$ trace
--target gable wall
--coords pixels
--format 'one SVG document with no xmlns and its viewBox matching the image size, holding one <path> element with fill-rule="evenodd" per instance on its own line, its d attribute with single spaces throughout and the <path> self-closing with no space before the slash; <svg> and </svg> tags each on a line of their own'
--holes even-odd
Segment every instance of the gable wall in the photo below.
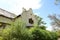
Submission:
<svg viewBox="0 0 60 40">
<path fill-rule="evenodd" d="M 24 10 L 21 15 L 21 16 L 15 19 L 15 21 L 20 20 L 20 19 L 27 24 L 25 25 L 28 26 L 33 26 L 33 24 L 29 23 L 29 20 L 31 17 L 35 25 L 36 23 L 37 25 L 37 20 L 35 16 L 32 11 L 32 9 L 27 10 L 29 11 Z M 0 22 L 9 23 L 9 25 L 12 21 L 13 23 L 13 20 L 0 16 Z"/>
<path fill-rule="evenodd" d="M 9 24 L 13 21 L 9 19 L 4 17 L 0 16 L 0 22 L 6 23 L 10 23 Z"/>
<path fill-rule="evenodd" d="M 29 11 L 24 11 L 21 16 L 22 16 L 22 20 L 27 23 L 25 24 L 28 26 L 33 26 L 33 24 L 31 24 L 30 25 L 29 20 L 31 17 L 34 22 L 34 24 L 37 24 L 37 18 L 36 20 L 35 16 L 31 10 L 27 10 Z"/>
</svg>

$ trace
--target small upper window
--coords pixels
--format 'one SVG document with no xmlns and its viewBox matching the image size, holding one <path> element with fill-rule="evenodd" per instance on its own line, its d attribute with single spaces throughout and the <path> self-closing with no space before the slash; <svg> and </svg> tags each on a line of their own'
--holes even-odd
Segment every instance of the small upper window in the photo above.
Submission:
<svg viewBox="0 0 60 40">
<path fill-rule="evenodd" d="M 2 23 L 0 23 L 0 28 L 2 25 Z"/>
<path fill-rule="evenodd" d="M 0 27 L 3 27 L 3 30 L 5 28 L 6 24 L 4 23 L 0 23 Z"/>
<path fill-rule="evenodd" d="M 34 23 L 31 17 L 29 20 L 30 25 L 31 24 L 33 24 Z"/>
</svg>

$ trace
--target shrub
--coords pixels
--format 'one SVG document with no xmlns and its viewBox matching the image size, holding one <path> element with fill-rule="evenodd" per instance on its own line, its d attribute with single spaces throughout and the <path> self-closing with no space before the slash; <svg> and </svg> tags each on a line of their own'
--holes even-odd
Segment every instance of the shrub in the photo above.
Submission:
<svg viewBox="0 0 60 40">
<path fill-rule="evenodd" d="M 19 21 L 21 20 L 17 21 L 16 21 L 12 23 L 10 27 L 3 29 L 2 31 L 1 38 L 2 36 L 1 40 L 3 37 L 3 40 L 32 40 L 32 38 L 28 32 L 27 30 L 28 30 L 25 25 L 26 24 L 22 22 L 24 21 Z"/>
<path fill-rule="evenodd" d="M 36 27 L 35 26 L 29 29 L 27 29 L 25 23 L 22 22 L 24 21 L 22 21 L 18 20 L 20 21 L 16 21 L 12 23 L 11 22 L 11 26 L 2 30 L 0 33 L 0 37 L 1 35 L 0 40 L 57 40 L 57 36 L 56 33 L 45 30 L 45 28 L 43 26 L 42 28 Z"/>
<path fill-rule="evenodd" d="M 57 40 L 57 34 L 49 31 L 45 30 L 35 27 L 34 27 L 29 30 L 29 31 L 33 37 L 33 40 Z"/>
<path fill-rule="evenodd" d="M 3 40 L 3 37 L 0 37 L 0 40 Z"/>
</svg>

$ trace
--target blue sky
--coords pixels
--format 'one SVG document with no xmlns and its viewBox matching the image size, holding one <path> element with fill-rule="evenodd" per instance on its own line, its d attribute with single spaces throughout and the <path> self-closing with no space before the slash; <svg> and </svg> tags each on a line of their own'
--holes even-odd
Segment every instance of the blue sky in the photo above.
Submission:
<svg viewBox="0 0 60 40">
<path fill-rule="evenodd" d="M 34 10 L 35 13 L 39 13 L 37 14 L 43 18 L 43 19 L 47 24 L 45 25 L 49 28 L 47 29 L 50 30 L 52 29 L 50 24 L 51 22 L 51 21 L 48 17 L 48 15 L 53 14 L 58 14 L 56 15 L 60 14 L 60 11 L 59 6 L 55 5 L 54 2 L 56 1 L 52 0 L 42 0 L 42 7 L 40 9 L 36 10 Z"/>
<path fill-rule="evenodd" d="M 48 28 L 48 30 L 51 30 L 50 22 L 51 22 L 49 18 L 47 16 L 50 14 L 55 14 L 53 13 L 60 14 L 60 10 L 58 5 L 57 7 L 54 3 L 56 1 L 52 0 L 0 0 L 0 8 L 1 8 L 14 13 L 17 15 L 21 13 L 22 11 L 22 7 L 26 8 L 28 10 L 30 8 L 32 8 L 34 13 L 35 14 L 43 18 L 43 19 L 47 24 L 46 25 Z"/>
</svg>

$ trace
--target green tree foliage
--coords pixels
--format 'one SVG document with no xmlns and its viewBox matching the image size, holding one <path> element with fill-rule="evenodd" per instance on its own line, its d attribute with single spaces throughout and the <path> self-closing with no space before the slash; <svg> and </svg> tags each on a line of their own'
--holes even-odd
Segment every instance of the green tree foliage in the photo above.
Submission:
<svg viewBox="0 0 60 40">
<path fill-rule="evenodd" d="M 1 30 L 0 34 L 1 32 L 0 36 L 0 40 L 57 40 L 57 34 L 52 32 L 46 31 L 48 30 L 44 30 L 43 31 L 44 27 L 40 28 L 39 26 L 35 26 L 29 29 L 27 29 L 25 23 L 24 24 L 22 20 L 18 20 L 16 21 L 12 23 L 11 22 L 11 26 L 7 26 L 9 27 L 2 30 Z"/>
<path fill-rule="evenodd" d="M 46 26 L 42 26 L 44 25 L 38 27 L 41 29 L 46 30 Z"/>
<path fill-rule="evenodd" d="M 38 25 L 37 23 L 38 26 L 46 24 L 46 22 L 45 24 L 41 17 L 35 15 L 36 17 L 37 20 L 38 18 Z"/>
<path fill-rule="evenodd" d="M 30 34 L 29 34 L 25 25 L 26 24 L 22 22 L 24 21 L 19 21 L 21 20 L 17 21 L 16 21 L 11 24 L 11 26 L 2 30 L 1 38 L 0 39 L 4 38 L 2 39 L 4 40 L 32 40 L 32 38 L 30 38 Z"/>
<path fill-rule="evenodd" d="M 38 18 L 37 27 L 45 30 L 46 30 L 46 28 L 45 24 L 46 24 L 42 19 L 41 17 L 35 15 L 36 17 L 37 20 Z M 35 24 L 34 26 L 36 26 Z"/>
<path fill-rule="evenodd" d="M 60 31 L 59 29 L 56 33 L 58 34 L 58 37 L 60 37 Z"/>
<path fill-rule="evenodd" d="M 34 27 L 29 30 L 29 31 L 33 37 L 33 40 L 57 40 L 57 38 L 58 38 L 56 33 L 47 31 L 48 30 L 44 30 L 36 27 Z"/>
<path fill-rule="evenodd" d="M 50 18 L 52 22 L 51 23 L 53 30 L 54 31 L 58 34 L 58 37 L 60 37 L 60 17 L 59 17 L 55 15 L 49 15 L 49 19 Z"/>
</svg>

